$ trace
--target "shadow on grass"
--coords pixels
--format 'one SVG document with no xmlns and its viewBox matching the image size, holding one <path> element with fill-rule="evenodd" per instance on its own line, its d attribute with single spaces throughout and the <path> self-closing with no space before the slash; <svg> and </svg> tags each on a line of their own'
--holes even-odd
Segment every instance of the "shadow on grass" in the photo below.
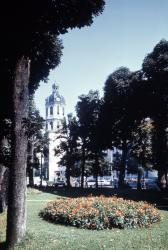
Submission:
<svg viewBox="0 0 168 250">
<path fill-rule="evenodd" d="M 6 250 L 6 242 L 0 242 L 0 250 Z"/>
<path fill-rule="evenodd" d="M 134 189 L 124 189 L 104 188 L 97 188 L 99 189 L 91 188 L 84 188 L 86 189 L 72 187 L 70 188 L 55 188 L 49 187 L 51 188 L 46 188 L 40 189 L 41 191 L 54 194 L 60 196 L 65 197 L 74 198 L 91 195 L 95 195 L 100 196 L 98 195 L 110 196 L 115 195 L 115 196 L 129 200 L 140 201 L 146 201 L 152 204 L 154 204 L 160 209 L 164 210 L 168 210 L 168 193 L 155 190 L 139 190 L 141 191 Z"/>
</svg>

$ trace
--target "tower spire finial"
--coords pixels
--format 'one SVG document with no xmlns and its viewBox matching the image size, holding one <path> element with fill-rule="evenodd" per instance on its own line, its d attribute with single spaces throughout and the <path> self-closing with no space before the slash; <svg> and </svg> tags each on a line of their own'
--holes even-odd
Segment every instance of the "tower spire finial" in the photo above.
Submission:
<svg viewBox="0 0 168 250">
<path fill-rule="evenodd" d="M 59 86 L 57 83 L 54 83 L 52 86 L 52 91 L 55 92 L 53 93 L 58 92 Z"/>
</svg>

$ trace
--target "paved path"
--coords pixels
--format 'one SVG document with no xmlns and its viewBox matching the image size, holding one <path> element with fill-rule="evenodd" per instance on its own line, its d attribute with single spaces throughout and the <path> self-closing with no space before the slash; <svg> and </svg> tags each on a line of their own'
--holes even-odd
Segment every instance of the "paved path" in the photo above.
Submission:
<svg viewBox="0 0 168 250">
<path fill-rule="evenodd" d="M 45 202 L 46 201 L 54 201 L 54 199 L 52 200 L 26 200 L 29 201 L 37 201 L 35 202 L 41 201 L 39 202 L 43 201 Z"/>
</svg>

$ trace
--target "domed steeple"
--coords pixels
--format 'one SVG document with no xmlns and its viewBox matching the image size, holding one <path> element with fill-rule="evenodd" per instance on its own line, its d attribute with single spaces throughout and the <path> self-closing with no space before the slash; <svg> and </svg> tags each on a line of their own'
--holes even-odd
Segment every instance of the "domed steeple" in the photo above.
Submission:
<svg viewBox="0 0 168 250">
<path fill-rule="evenodd" d="M 52 86 L 52 94 L 48 97 L 47 97 L 45 101 L 46 113 L 46 131 L 50 131 L 53 132 L 57 131 L 60 127 L 65 116 L 65 100 L 63 96 L 59 93 L 59 85 L 54 83 Z"/>
<path fill-rule="evenodd" d="M 48 105 L 52 105 L 56 103 L 59 103 L 65 105 L 65 100 L 63 96 L 59 94 L 59 86 L 54 83 L 52 86 L 52 94 L 47 98 L 46 99 L 46 104 Z"/>
</svg>

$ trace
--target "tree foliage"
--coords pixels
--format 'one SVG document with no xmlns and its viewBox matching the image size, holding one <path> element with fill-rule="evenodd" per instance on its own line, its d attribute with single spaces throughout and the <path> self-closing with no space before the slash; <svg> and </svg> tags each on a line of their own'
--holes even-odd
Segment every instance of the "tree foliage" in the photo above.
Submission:
<svg viewBox="0 0 168 250">
<path fill-rule="evenodd" d="M 59 142 L 58 146 L 55 149 L 55 155 L 57 156 L 61 156 L 60 159 L 59 164 L 62 166 L 66 166 L 66 173 L 67 185 L 69 188 L 70 184 L 70 176 L 74 176 L 77 175 L 78 170 L 77 165 L 78 167 L 79 157 L 78 141 L 78 137 L 77 128 L 78 130 L 77 123 L 75 117 L 72 117 L 72 114 L 68 114 L 68 121 L 64 120 L 62 126 L 58 131 L 57 134 L 58 134 L 57 139 Z"/>
<path fill-rule="evenodd" d="M 167 101 L 168 63 L 168 43 L 166 40 L 162 40 L 154 47 L 153 51 L 146 56 L 143 62 L 141 71 L 131 72 L 126 68 L 121 68 L 110 75 L 105 83 L 104 94 L 104 113 L 106 130 L 105 138 L 107 138 L 106 145 L 114 145 L 121 148 L 121 142 L 127 141 L 132 148 L 131 150 L 139 154 L 138 158 L 142 161 L 152 157 L 151 155 L 147 157 L 147 142 L 146 131 L 142 127 L 142 121 L 148 117 L 153 120 L 153 127 L 152 138 L 150 144 L 150 155 L 152 150 L 153 165 L 158 168 L 159 176 L 159 182 L 161 183 L 165 179 L 165 183 L 168 183 L 167 176 L 167 127 L 168 123 L 167 116 Z M 111 136 L 108 136 L 109 132 Z"/>
<path fill-rule="evenodd" d="M 1 104 L 5 104 L 4 108 L 1 108 L 0 113 L 2 114 L 1 119 L 8 118 L 12 118 L 12 157 L 13 165 L 10 182 L 11 193 L 8 214 L 7 239 L 7 246 L 9 249 L 13 247 L 14 243 L 19 242 L 25 234 L 25 214 L 25 199 L 26 187 L 25 182 L 26 174 L 26 159 L 27 139 L 22 124 L 23 118 L 27 119 L 28 112 L 27 108 L 28 104 L 28 96 L 29 92 L 33 93 L 38 86 L 40 80 L 46 80 L 49 70 L 57 66 L 60 61 L 61 50 L 62 48 L 61 44 L 55 37 L 68 31 L 69 28 L 88 26 L 93 22 L 93 18 L 102 12 L 105 2 L 102 0 L 93 0 L 79 1 L 75 0 L 69 1 L 65 0 L 61 1 L 56 0 L 36 1 L 31 0 L 27 1 L 16 0 L 10 3 L 4 1 L 1 5 L 0 28 L 3 35 L 0 46 L 0 56 L 1 78 L 5 84 L 1 97 L 5 95 L 9 97 L 7 102 Z M 16 177 L 19 172 L 20 176 L 19 181 Z"/>
</svg>

